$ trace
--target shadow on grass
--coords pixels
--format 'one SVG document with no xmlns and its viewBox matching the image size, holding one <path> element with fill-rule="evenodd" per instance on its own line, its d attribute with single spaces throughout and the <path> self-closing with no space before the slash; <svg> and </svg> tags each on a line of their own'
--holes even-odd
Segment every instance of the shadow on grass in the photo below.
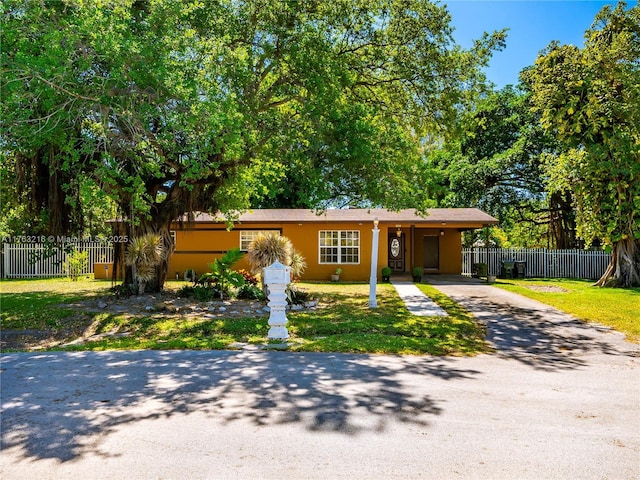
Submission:
<svg viewBox="0 0 640 480">
<path fill-rule="evenodd" d="M 90 298 L 89 295 L 78 294 L 74 292 L 62 293 L 55 291 L 49 291 L 44 290 L 40 291 L 15 293 L 11 292 L 2 292 L 2 306 L 3 310 L 20 309 L 28 307 L 39 308 L 43 306 L 75 301 L 83 299 Z"/>
<path fill-rule="evenodd" d="M 62 292 L 52 289 L 45 289 L 26 292 L 2 292 L 1 299 L 0 317 L 3 329 L 16 328 L 35 328 L 53 325 L 49 320 L 70 315 L 69 309 L 63 309 L 61 305 L 94 298 L 105 294 L 107 290 L 85 290 L 81 288 L 76 291 Z"/>
<path fill-rule="evenodd" d="M 428 425 L 431 418 L 442 413 L 440 401 L 428 395 L 428 377 L 436 377 L 448 380 L 475 378 L 478 371 L 458 368 L 453 360 L 445 358 L 395 357 L 278 352 L 161 351 L 113 352 L 61 352 L 29 354 L 23 352 L 2 356 L 2 449 L 20 448 L 22 460 L 55 459 L 65 463 L 89 454 L 109 456 L 99 445 L 125 424 L 198 412 L 223 425 L 246 419 L 259 427 L 296 423 L 311 431 L 328 431 L 346 435 L 357 435 L 364 431 L 383 432 L 392 421 Z"/>
</svg>

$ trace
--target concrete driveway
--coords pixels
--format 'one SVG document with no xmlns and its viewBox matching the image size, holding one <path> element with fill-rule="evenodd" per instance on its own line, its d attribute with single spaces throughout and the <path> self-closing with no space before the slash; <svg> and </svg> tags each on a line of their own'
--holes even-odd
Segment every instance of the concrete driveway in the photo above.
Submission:
<svg viewBox="0 0 640 480">
<path fill-rule="evenodd" d="M 424 479 L 640 479 L 640 363 L 638 345 L 626 343 L 620 335 L 584 325 L 552 309 L 489 286 L 447 282 L 436 286 L 477 313 L 487 325 L 489 337 L 498 350 L 496 354 L 467 358 L 287 353 L 283 352 L 166 351 L 2 354 L 2 448 L 0 470 L 1 479 L 304 479 L 309 478 Z"/>
<path fill-rule="evenodd" d="M 459 276 L 427 276 L 429 283 L 473 313 L 476 319 L 485 324 L 487 328 L 487 338 L 497 350 L 498 356 L 527 364 L 535 368 L 552 370 L 595 363 L 611 363 L 619 354 L 639 356 L 640 346 L 625 342 L 624 335 L 604 326 L 587 324 L 554 308 L 537 301 L 487 284 L 483 281 Z M 640 322 L 640 309 L 638 314 Z"/>
</svg>

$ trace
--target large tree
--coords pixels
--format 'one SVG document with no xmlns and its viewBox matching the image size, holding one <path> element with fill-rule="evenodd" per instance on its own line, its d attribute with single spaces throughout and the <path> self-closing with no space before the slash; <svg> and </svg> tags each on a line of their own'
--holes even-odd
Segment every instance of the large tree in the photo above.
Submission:
<svg viewBox="0 0 640 480">
<path fill-rule="evenodd" d="M 283 178 L 305 172 L 304 201 L 316 205 L 344 197 L 387 207 L 425 206 L 420 169 L 420 140 L 428 133 L 445 128 L 468 93 L 483 80 L 478 68 L 487 62 L 492 49 L 502 45 L 504 34 L 486 35 L 470 51 L 461 50 L 452 40 L 449 16 L 444 8 L 426 0 L 334 0 L 328 1 L 236 0 L 165 2 L 159 1 L 13 1 L 3 3 L 2 124 L 3 156 L 29 172 L 25 186 L 33 190 L 33 209 L 50 211 L 50 229 L 61 232 L 73 228 L 74 198 L 78 177 L 91 179 L 118 204 L 131 236 L 159 233 L 170 254 L 172 247 L 169 230 L 170 222 L 199 210 L 231 212 L 245 209 L 259 198 L 276 196 L 284 190 Z M 169 254 L 158 268 L 154 288 L 162 288 L 168 263 Z"/>
<path fill-rule="evenodd" d="M 585 45 L 583 49 L 570 45 L 551 45 L 536 61 L 524 76 L 533 92 L 532 99 L 543 126 L 572 149 L 563 155 L 550 158 L 548 171 L 553 185 L 558 189 L 571 191 L 575 201 L 579 234 L 588 241 L 599 237 L 612 249 L 612 261 L 597 285 L 613 284 L 627 287 L 640 286 L 640 6 L 629 8 L 621 1 L 613 10 L 607 5 L 599 12 L 592 27 L 585 33 Z"/>
<path fill-rule="evenodd" d="M 443 187 L 439 200 L 440 205 L 457 207 L 476 206 L 500 218 L 502 229 L 509 230 L 525 225 L 531 234 L 524 238 L 518 230 L 519 239 L 511 239 L 512 244 L 529 247 L 542 244 L 560 248 L 575 248 L 575 226 L 573 222 L 574 214 L 566 191 L 547 194 L 546 181 L 542 160 L 544 154 L 559 152 L 560 146 L 552 136 L 546 135 L 539 123 L 539 117 L 531 112 L 529 102 L 530 95 L 520 86 L 507 86 L 500 90 L 489 93 L 475 103 L 472 109 L 461 115 L 457 125 L 458 134 L 442 147 L 429 154 L 429 161 L 440 170 L 441 176 L 440 182 Z"/>
</svg>

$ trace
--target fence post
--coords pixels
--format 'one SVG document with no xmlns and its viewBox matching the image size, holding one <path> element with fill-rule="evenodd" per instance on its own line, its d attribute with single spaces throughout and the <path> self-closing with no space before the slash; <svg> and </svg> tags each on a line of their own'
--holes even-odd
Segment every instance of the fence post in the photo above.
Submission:
<svg viewBox="0 0 640 480">
<path fill-rule="evenodd" d="M 582 273 L 583 267 L 582 269 L 583 261 L 583 256 L 581 251 L 577 250 L 576 253 L 577 253 L 576 258 L 577 256 L 577 267 L 579 278 L 584 278 L 582 277 Z"/>
<path fill-rule="evenodd" d="M 8 254 L 9 244 L 3 242 L 2 255 L 3 259 L 2 263 L 3 267 L 2 270 L 2 278 L 7 278 L 5 277 L 8 267 Z"/>
</svg>

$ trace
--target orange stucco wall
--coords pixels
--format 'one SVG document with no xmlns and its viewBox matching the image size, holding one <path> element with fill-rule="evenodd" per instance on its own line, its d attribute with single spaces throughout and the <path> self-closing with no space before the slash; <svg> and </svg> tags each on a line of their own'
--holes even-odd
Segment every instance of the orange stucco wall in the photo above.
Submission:
<svg viewBox="0 0 640 480">
<path fill-rule="evenodd" d="M 369 280 L 373 225 L 356 223 L 320 223 L 301 223 L 236 225 L 230 232 L 222 224 L 208 223 L 196 224 L 194 228 L 189 230 L 176 228 L 176 250 L 170 261 L 169 275 L 172 279 L 177 274 L 181 279 L 187 269 L 192 269 L 201 274 L 209 270 L 207 265 L 230 249 L 240 247 L 240 230 L 280 230 L 281 234 L 289 238 L 295 247 L 306 259 L 307 267 L 302 280 L 328 280 L 337 267 L 342 268 L 341 281 L 365 281 Z M 360 258 L 358 264 L 319 264 L 319 234 L 320 230 L 358 230 L 360 234 Z M 458 229 L 446 229 L 439 242 L 440 257 L 440 267 L 435 273 L 461 273 L 461 237 Z M 439 235 L 439 229 L 423 229 L 406 227 L 401 229 L 404 235 L 406 252 L 405 271 L 410 273 L 413 266 L 422 266 L 422 239 L 424 235 Z M 387 265 L 388 239 L 389 232 L 396 232 L 396 226 L 380 224 L 380 231 L 378 257 L 378 277 L 380 277 L 380 269 Z M 246 260 L 241 260 L 235 267 L 249 269 Z"/>
<path fill-rule="evenodd" d="M 427 270 L 426 273 L 457 274 L 461 274 L 462 256 L 462 250 L 461 235 L 459 231 L 454 229 L 428 229 L 416 228 L 414 232 L 415 253 L 414 266 L 424 266 L 424 255 L 423 240 L 425 236 L 432 236 L 438 238 L 439 258 L 439 265 L 437 269 Z"/>
</svg>

